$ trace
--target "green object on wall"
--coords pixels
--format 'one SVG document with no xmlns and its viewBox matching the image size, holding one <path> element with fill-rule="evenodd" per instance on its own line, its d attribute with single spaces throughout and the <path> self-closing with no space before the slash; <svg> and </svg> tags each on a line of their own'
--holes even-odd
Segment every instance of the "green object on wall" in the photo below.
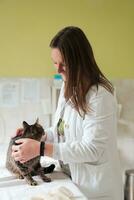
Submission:
<svg viewBox="0 0 134 200">
<path fill-rule="evenodd" d="M 56 73 L 51 60 L 49 44 L 52 37 L 61 29 L 66 26 L 71 25 L 78 26 L 83 29 L 90 41 L 94 51 L 97 62 L 104 74 L 110 78 L 134 78 L 134 61 L 133 57 L 134 47 L 134 42 L 133 38 L 134 34 L 134 1 L 132 0 L 125 1 L 119 0 L 98 0 L 59 0 L 55 1 L 51 0 L 25 0 L 21 1 L 15 0 L 1 0 L 0 3 L 0 77 L 14 77 L 18 76 L 23 77 L 52 77 Z"/>
</svg>

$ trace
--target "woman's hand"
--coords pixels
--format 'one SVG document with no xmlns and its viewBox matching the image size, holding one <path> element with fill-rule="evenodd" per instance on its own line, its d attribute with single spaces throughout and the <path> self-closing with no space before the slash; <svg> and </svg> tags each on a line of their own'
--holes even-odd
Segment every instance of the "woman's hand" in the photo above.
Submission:
<svg viewBox="0 0 134 200">
<path fill-rule="evenodd" d="M 12 148 L 12 155 L 16 162 L 17 161 L 21 161 L 19 162 L 24 163 L 33 158 L 39 155 L 40 155 L 40 142 L 32 139 L 26 138 L 22 139 L 19 139 L 14 142 L 18 145 L 13 145 Z"/>
<path fill-rule="evenodd" d="M 14 134 L 12 134 L 11 138 L 13 138 L 17 136 L 22 136 L 24 131 L 23 128 L 18 128 Z"/>
</svg>

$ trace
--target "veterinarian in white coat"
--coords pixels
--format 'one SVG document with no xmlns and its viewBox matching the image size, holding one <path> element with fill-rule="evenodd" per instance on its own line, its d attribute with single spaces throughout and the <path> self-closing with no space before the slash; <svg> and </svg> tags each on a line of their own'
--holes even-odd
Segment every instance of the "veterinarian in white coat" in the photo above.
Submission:
<svg viewBox="0 0 134 200">
<path fill-rule="evenodd" d="M 51 41 L 50 46 L 52 49 L 51 56 L 58 73 L 60 73 L 64 81 L 60 95 L 54 123 L 52 127 L 46 130 L 47 134 L 47 141 L 44 152 L 46 156 L 50 156 L 61 161 L 61 164 L 64 171 L 69 173 L 67 166 L 65 164 L 69 164 L 70 174 L 73 182 L 76 184 L 89 200 L 123 200 L 123 191 L 117 146 L 116 135 L 116 131 L 117 121 L 116 117 L 117 111 L 117 107 L 116 100 L 113 94 L 113 89 L 112 85 L 99 69 L 94 58 L 93 52 L 90 44 L 82 30 L 77 27 L 66 27 L 57 34 Z M 29 139 L 23 139 L 21 142 L 21 149 L 17 146 L 13 148 L 13 155 L 15 159 L 24 162 L 39 154 L 39 150 L 40 146 L 39 142 Z"/>
<path fill-rule="evenodd" d="M 53 158 L 60 160 L 62 160 L 66 165 L 68 162 L 73 182 L 77 184 L 82 192 L 91 200 L 123 200 L 122 193 L 121 173 L 120 170 L 116 141 L 116 101 L 113 95 L 108 92 L 103 86 L 99 86 L 98 90 L 94 85 L 87 94 L 87 100 L 89 103 L 91 111 L 85 115 L 84 119 L 80 117 L 78 113 L 69 103 L 65 103 L 64 92 L 64 85 L 62 88 L 59 100 L 57 111 L 55 117 L 54 128 L 46 130 L 49 137 L 48 140 L 52 142 L 54 139 L 54 145 Z M 58 120 L 61 116 L 62 110 L 65 105 L 65 107 L 63 116 L 64 126 L 65 142 L 59 144 L 57 135 L 55 134 L 57 126 Z"/>
</svg>

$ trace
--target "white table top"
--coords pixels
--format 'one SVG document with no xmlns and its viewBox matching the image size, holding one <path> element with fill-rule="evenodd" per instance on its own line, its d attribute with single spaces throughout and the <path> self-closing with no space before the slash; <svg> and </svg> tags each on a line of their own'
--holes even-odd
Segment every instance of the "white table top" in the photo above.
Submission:
<svg viewBox="0 0 134 200">
<path fill-rule="evenodd" d="M 66 176 L 66 175 L 61 173 L 61 172 L 56 171 L 50 175 L 52 179 L 52 182 L 48 183 L 43 182 L 38 176 L 34 177 L 34 179 L 38 181 L 38 185 L 36 186 L 31 186 L 27 184 L 25 180 L 20 180 L 10 175 L 6 176 L 4 174 L 4 177 L 0 176 L 0 199 L 3 200 L 30 200 L 34 197 L 36 197 L 40 195 L 45 197 L 45 194 L 56 189 L 60 187 L 64 187 L 70 190 L 73 194 L 73 199 L 76 200 L 86 200 L 86 198 L 80 191 L 76 186 L 71 180 L 71 179 Z M 1 169 L 0 172 L 2 172 Z"/>
<path fill-rule="evenodd" d="M 33 178 L 38 182 L 38 186 L 31 186 L 27 184 L 25 180 L 21 180 L 17 179 L 5 168 L 7 145 L 2 145 L 1 143 L 0 148 L 0 200 L 31 200 L 33 196 L 34 197 L 41 195 L 45 197 L 45 196 L 48 192 L 55 191 L 57 188 L 64 187 L 70 190 L 73 194 L 73 200 L 85 200 L 87 199 L 80 191 L 77 187 L 71 180 L 69 177 L 62 173 L 58 167 L 55 169 L 58 171 L 55 171 L 51 174 L 48 175 L 52 178 L 52 182 L 48 183 L 42 181 L 40 177 L 37 176 Z M 43 158 L 41 163 L 43 165 L 47 163 L 46 161 L 47 159 L 49 164 L 50 163 L 52 159 L 44 158 Z M 53 164 L 54 160 L 52 160 Z"/>
</svg>

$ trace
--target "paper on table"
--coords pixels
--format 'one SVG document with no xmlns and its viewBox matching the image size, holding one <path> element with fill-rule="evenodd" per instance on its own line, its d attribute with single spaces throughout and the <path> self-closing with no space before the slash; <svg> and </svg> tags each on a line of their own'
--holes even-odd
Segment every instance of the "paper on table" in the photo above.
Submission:
<svg viewBox="0 0 134 200">
<path fill-rule="evenodd" d="M 61 187 L 55 189 L 50 191 L 46 194 L 44 196 L 42 195 L 36 197 L 32 197 L 31 200 L 71 200 L 74 196 L 73 194 L 68 188 L 64 187 L 61 186 Z"/>
</svg>

